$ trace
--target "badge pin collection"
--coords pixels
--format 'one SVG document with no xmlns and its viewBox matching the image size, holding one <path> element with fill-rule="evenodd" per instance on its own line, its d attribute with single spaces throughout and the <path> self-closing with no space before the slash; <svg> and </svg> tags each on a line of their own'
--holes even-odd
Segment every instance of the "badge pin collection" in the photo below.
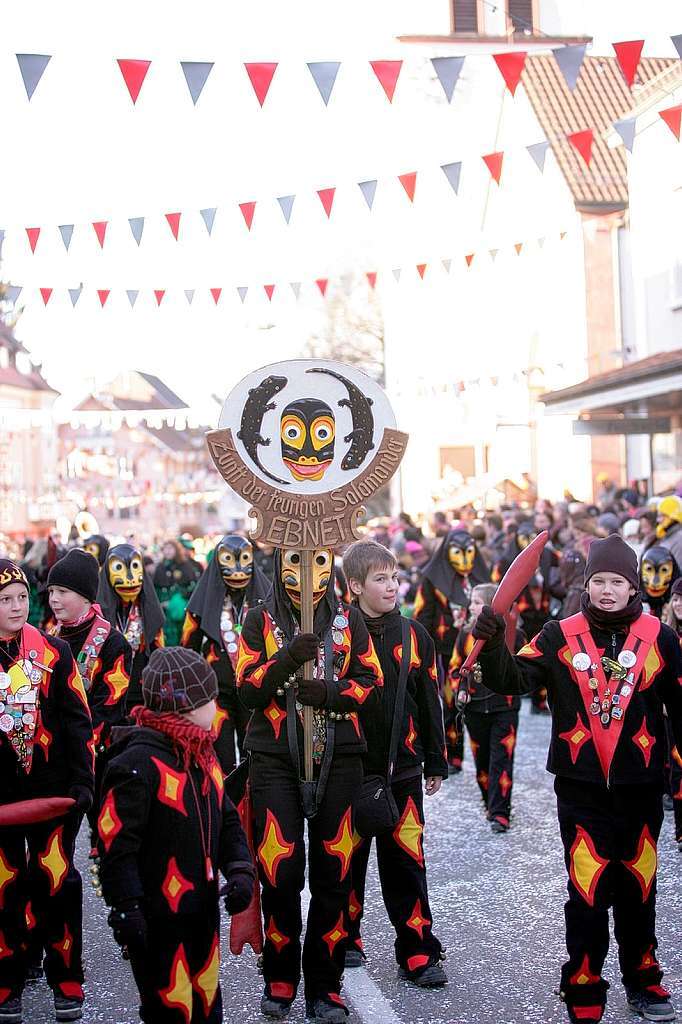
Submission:
<svg viewBox="0 0 682 1024">
<path fill-rule="evenodd" d="M 86 642 L 76 658 L 79 671 L 83 680 L 84 686 L 87 693 L 92 683 L 93 666 L 99 655 L 99 650 L 106 638 L 106 629 L 102 627 L 97 627 L 91 640 Z"/>
<path fill-rule="evenodd" d="M 124 631 L 124 636 L 132 648 L 133 652 L 137 652 L 141 644 L 143 633 L 142 621 L 137 607 L 133 607 L 128 618 Z"/>
<path fill-rule="evenodd" d="M 221 614 L 220 621 L 220 627 L 222 639 L 226 650 L 229 655 L 236 655 L 238 650 L 238 641 L 242 626 L 240 622 L 234 622 L 231 611 L 224 610 Z"/>
<path fill-rule="evenodd" d="M 596 677 L 590 676 L 588 684 L 592 693 L 592 702 L 589 710 L 594 717 L 599 716 L 603 726 L 608 727 L 612 719 L 618 721 L 623 718 L 624 710 L 620 705 L 621 699 L 629 697 L 633 689 L 634 676 L 631 670 L 636 662 L 636 656 L 632 650 L 622 650 L 615 661 L 606 657 L 601 658 L 602 667 L 610 676 L 602 698 L 598 694 L 599 683 Z M 583 673 L 589 670 L 596 673 L 597 665 L 591 663 L 589 655 L 585 652 L 578 652 L 572 659 L 573 668 Z M 608 683 L 614 684 L 614 693 Z"/>
</svg>

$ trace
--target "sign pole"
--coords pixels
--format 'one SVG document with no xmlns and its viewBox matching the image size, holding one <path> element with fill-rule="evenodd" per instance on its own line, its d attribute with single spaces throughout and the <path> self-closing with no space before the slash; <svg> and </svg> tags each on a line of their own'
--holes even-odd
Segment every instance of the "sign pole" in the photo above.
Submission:
<svg viewBox="0 0 682 1024">
<path fill-rule="evenodd" d="M 308 549 L 300 551 L 301 563 L 301 632 L 306 633 L 312 633 L 314 618 L 312 568 L 313 551 Z M 304 775 L 305 781 L 310 782 L 313 778 L 313 707 L 304 704 L 303 711 L 304 757 Z M 303 666 L 303 680 L 311 680 L 313 676 L 313 661 L 306 661 Z"/>
</svg>

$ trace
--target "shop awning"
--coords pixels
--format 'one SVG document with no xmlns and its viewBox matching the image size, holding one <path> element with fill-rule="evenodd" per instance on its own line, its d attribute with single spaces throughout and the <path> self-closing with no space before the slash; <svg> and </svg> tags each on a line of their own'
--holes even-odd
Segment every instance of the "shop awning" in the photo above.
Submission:
<svg viewBox="0 0 682 1024">
<path fill-rule="evenodd" d="M 569 387 L 540 395 L 539 400 L 545 404 L 548 413 L 568 415 L 641 412 L 644 402 L 648 414 L 679 413 L 682 405 L 682 348 L 672 351 L 660 352 L 646 358 L 628 363 L 620 368 L 601 373 Z"/>
</svg>

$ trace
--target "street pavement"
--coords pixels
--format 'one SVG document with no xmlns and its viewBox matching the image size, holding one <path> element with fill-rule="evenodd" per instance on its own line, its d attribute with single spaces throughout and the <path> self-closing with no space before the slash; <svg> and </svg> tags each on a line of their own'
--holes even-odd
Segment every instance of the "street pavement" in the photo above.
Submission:
<svg viewBox="0 0 682 1024">
<path fill-rule="evenodd" d="M 516 759 L 513 826 L 507 835 L 493 835 L 483 816 L 469 750 L 462 775 L 450 778 L 435 797 L 428 799 L 425 844 L 435 931 L 448 950 L 446 966 L 450 981 L 443 991 L 422 992 L 397 979 L 392 931 L 383 908 L 373 861 L 368 879 L 363 935 L 368 960 L 365 968 L 346 972 L 344 993 L 352 1010 L 348 1024 L 551 1024 L 568 1019 L 555 994 L 563 958 L 563 906 L 565 899 L 565 874 L 555 814 L 552 778 L 544 770 L 550 719 L 531 715 L 524 701 Z M 85 836 L 81 833 L 78 862 L 84 879 L 84 948 L 87 1000 L 83 1018 L 85 1024 L 134 1024 L 138 1019 L 136 994 L 127 964 L 122 961 L 106 925 L 106 908 L 90 887 Z M 682 858 L 674 844 L 672 814 L 666 814 L 659 849 L 658 930 L 660 959 L 677 1005 L 682 1009 Z M 264 1022 L 258 1011 L 262 982 L 250 949 L 237 959 L 229 954 L 224 934 L 221 977 L 225 1022 Z M 612 986 L 605 1022 L 636 1021 L 625 1004 L 613 943 L 604 972 Z M 24 1017 L 26 1024 L 46 1024 L 54 1019 L 50 990 L 42 983 L 28 988 L 24 995 Z M 304 1006 L 301 992 L 289 1017 L 292 1022 L 304 1021 Z"/>
</svg>

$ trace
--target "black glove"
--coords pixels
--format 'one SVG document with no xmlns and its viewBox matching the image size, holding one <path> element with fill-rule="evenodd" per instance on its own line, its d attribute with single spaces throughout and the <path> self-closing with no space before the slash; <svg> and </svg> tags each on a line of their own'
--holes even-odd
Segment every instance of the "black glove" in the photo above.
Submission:
<svg viewBox="0 0 682 1024">
<path fill-rule="evenodd" d="M 327 689 L 324 680 L 318 679 L 299 679 L 297 689 L 297 699 L 301 704 L 316 707 L 320 707 L 326 702 L 327 696 Z"/>
<path fill-rule="evenodd" d="M 145 950 L 147 941 L 147 924 L 143 911 L 137 901 L 127 901 L 112 908 L 108 916 L 108 924 L 112 929 L 115 942 L 124 949 L 132 950 L 134 954 Z"/>
<path fill-rule="evenodd" d="M 306 662 L 311 661 L 316 659 L 319 645 L 319 639 L 315 634 L 309 633 L 300 633 L 290 641 L 287 647 L 287 651 L 292 659 L 300 666 Z"/>
<path fill-rule="evenodd" d="M 73 785 L 68 792 L 68 796 L 76 801 L 73 811 L 79 813 L 84 814 L 92 807 L 93 801 L 93 796 L 91 791 L 86 787 L 78 785 Z"/>
<path fill-rule="evenodd" d="M 485 605 L 479 614 L 472 628 L 472 634 L 474 638 L 484 640 L 487 648 L 493 649 L 499 646 L 504 642 L 506 626 L 502 616 L 494 612 L 490 606 Z"/>
<path fill-rule="evenodd" d="M 220 890 L 220 895 L 224 897 L 225 908 L 230 915 L 237 914 L 247 909 L 251 901 L 254 888 L 254 872 L 240 868 L 230 871 L 226 877 L 226 881 Z"/>
</svg>

